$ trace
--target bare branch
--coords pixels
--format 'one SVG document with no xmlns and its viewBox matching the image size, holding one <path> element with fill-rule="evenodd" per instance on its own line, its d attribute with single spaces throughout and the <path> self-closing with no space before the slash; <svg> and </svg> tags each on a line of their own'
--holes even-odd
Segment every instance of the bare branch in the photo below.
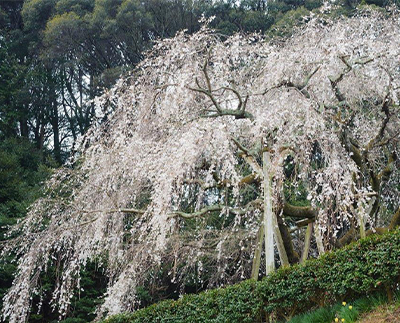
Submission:
<svg viewBox="0 0 400 323">
<path fill-rule="evenodd" d="M 209 114 L 202 116 L 205 117 L 232 116 L 236 119 L 242 119 L 246 118 L 254 121 L 254 116 L 250 113 L 245 111 L 248 99 L 248 94 L 244 101 L 238 91 L 230 87 L 222 87 L 222 89 L 227 90 L 233 92 L 239 101 L 237 108 L 236 110 L 228 109 L 222 109 L 220 105 L 217 100 L 213 94 L 217 90 L 213 90 L 210 79 L 207 69 L 209 57 L 204 62 L 202 69 L 206 83 L 207 88 L 203 88 L 200 84 L 199 80 L 195 77 L 195 81 L 197 88 L 188 86 L 190 90 L 198 92 L 206 95 L 212 102 L 216 110 L 215 114 Z"/>
<path fill-rule="evenodd" d="M 299 83 L 295 83 L 289 80 L 284 80 L 277 84 L 277 85 L 265 90 L 263 93 L 263 95 L 267 94 L 270 91 L 281 87 L 292 88 L 296 89 L 299 93 L 303 95 L 307 98 L 310 98 L 310 95 L 306 88 L 308 84 L 311 79 L 317 72 L 320 68 L 320 66 L 318 66 L 308 74 L 305 78 L 303 82 Z"/>
</svg>

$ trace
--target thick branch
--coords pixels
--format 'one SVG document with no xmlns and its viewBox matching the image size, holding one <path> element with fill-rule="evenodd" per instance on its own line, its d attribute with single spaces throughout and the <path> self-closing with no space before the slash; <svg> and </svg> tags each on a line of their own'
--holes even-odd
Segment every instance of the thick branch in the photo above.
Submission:
<svg viewBox="0 0 400 323">
<path fill-rule="evenodd" d="M 330 76 L 328 78 L 330 81 L 332 89 L 335 95 L 335 96 L 339 102 L 340 103 L 345 101 L 345 97 L 344 96 L 341 92 L 338 87 L 339 82 L 341 82 L 344 76 L 349 73 L 352 69 L 352 67 L 347 60 L 347 56 L 339 56 L 340 60 L 346 65 L 346 67 L 340 74 L 335 77 Z"/>
<path fill-rule="evenodd" d="M 311 207 L 307 207 L 295 206 L 288 203 L 285 203 L 283 209 L 283 214 L 286 216 L 300 218 L 305 218 L 314 219 L 317 215 L 317 210 Z"/>
<path fill-rule="evenodd" d="M 209 97 L 217 111 L 217 115 L 215 116 L 220 116 L 222 112 L 222 110 L 217 101 L 214 97 L 211 92 L 205 89 L 198 87 L 200 88 L 197 88 L 189 87 L 189 89 L 194 91 L 202 93 Z M 196 84 L 200 84 L 199 83 L 196 77 Z"/>
<path fill-rule="evenodd" d="M 251 183 L 259 182 L 260 178 L 258 176 L 257 178 L 255 174 L 251 174 L 242 178 L 239 182 L 239 186 L 248 185 L 253 184 Z"/>
<path fill-rule="evenodd" d="M 341 138 L 340 138 L 342 143 L 345 147 L 346 151 L 349 153 L 350 157 L 355 163 L 362 172 L 364 169 L 364 165 L 363 156 L 357 144 L 348 136 L 347 129 L 344 129 L 341 134 Z"/>
</svg>

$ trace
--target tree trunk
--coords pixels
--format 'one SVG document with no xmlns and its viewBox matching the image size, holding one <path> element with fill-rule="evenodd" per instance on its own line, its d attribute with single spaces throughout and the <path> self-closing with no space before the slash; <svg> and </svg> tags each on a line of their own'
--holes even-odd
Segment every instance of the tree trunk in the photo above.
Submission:
<svg viewBox="0 0 400 323">
<path fill-rule="evenodd" d="M 294 248 L 290 231 L 289 231 L 287 226 L 284 223 L 284 222 L 281 216 L 277 217 L 279 227 L 279 231 L 283 240 L 283 242 L 285 250 L 289 263 L 290 264 L 294 264 L 299 262 L 300 258 L 298 254 L 294 249 Z"/>
<path fill-rule="evenodd" d="M 54 150 L 54 154 L 56 161 L 60 164 L 62 163 L 61 152 L 60 136 L 59 131 L 59 127 L 58 108 L 57 103 L 55 100 L 53 103 L 53 113 L 52 122 L 53 136 Z"/>
<path fill-rule="evenodd" d="M 51 86 L 50 90 L 51 100 L 51 109 L 50 113 L 51 119 L 51 123 L 53 134 L 53 150 L 54 156 L 56 161 L 60 164 L 62 163 L 61 152 L 61 148 L 59 123 L 59 119 L 58 106 L 57 97 L 56 86 L 54 78 L 53 79 L 50 71 L 49 74 L 50 82 Z"/>
<path fill-rule="evenodd" d="M 29 138 L 29 132 L 28 121 L 26 116 L 22 116 L 19 121 L 20 125 L 20 133 L 21 137 L 28 138 Z"/>
</svg>

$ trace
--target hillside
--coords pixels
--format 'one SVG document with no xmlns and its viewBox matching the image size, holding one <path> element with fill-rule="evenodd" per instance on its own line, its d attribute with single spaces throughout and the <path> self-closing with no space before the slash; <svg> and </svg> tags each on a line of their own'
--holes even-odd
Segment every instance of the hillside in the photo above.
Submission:
<svg viewBox="0 0 400 323">
<path fill-rule="evenodd" d="M 381 236 L 374 236 L 359 241 L 343 249 L 325 255 L 317 259 L 307 261 L 304 265 L 282 268 L 271 274 L 259 282 L 251 281 L 194 295 L 187 295 L 176 301 L 164 301 L 130 314 L 112 316 L 103 322 L 108 323 L 124 322 L 137 323 L 168 321 L 183 323 L 196 322 L 228 322 L 232 323 L 263 322 L 269 319 L 275 322 L 285 322 L 294 315 L 321 307 L 325 307 L 310 313 L 293 318 L 290 322 L 297 323 L 321 323 L 334 322 L 336 318 L 351 322 L 361 313 L 365 313 L 362 320 L 375 319 L 389 319 L 397 315 L 399 302 L 391 307 L 390 312 L 386 314 L 375 308 L 394 296 L 393 292 L 398 295 L 397 285 L 400 275 L 399 259 L 400 230 Z M 332 307 L 326 307 L 339 301 L 341 302 Z"/>
</svg>

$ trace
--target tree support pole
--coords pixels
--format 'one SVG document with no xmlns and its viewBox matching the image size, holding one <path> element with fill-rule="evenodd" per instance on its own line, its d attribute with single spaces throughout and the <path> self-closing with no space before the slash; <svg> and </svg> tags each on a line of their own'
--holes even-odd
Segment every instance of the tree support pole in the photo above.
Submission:
<svg viewBox="0 0 400 323">
<path fill-rule="evenodd" d="M 321 236 L 321 231 L 318 225 L 317 226 L 315 229 L 315 234 L 317 246 L 317 248 L 320 256 L 321 255 L 325 253 L 325 249 L 323 243 L 322 234 Z"/>
<path fill-rule="evenodd" d="M 259 272 L 261 261 L 261 256 L 264 239 L 264 226 L 262 223 L 257 234 L 257 243 L 253 260 L 251 278 L 257 280 L 258 280 Z"/>
<path fill-rule="evenodd" d="M 301 259 L 301 262 L 302 264 L 307 260 L 310 247 L 311 238 L 313 227 L 313 223 L 311 222 L 310 224 L 309 222 L 306 230 L 305 243 L 305 244 L 303 252 Z"/>
<path fill-rule="evenodd" d="M 358 219 L 360 232 L 360 236 L 361 238 L 365 238 L 366 236 L 365 228 L 365 224 L 363 211 L 361 208 L 361 210 L 359 209 L 357 213 L 358 213 Z"/>
<path fill-rule="evenodd" d="M 264 209 L 263 220 L 265 240 L 265 248 L 266 270 L 267 275 L 275 270 L 274 253 L 274 242 L 273 238 L 274 228 L 273 220 L 272 201 L 270 179 L 268 168 L 270 164 L 270 159 L 269 152 L 265 151 L 263 153 L 263 173 L 264 203 Z"/>
<path fill-rule="evenodd" d="M 281 233 L 279 227 L 276 214 L 273 211 L 272 215 L 273 219 L 274 233 L 275 242 L 276 242 L 281 264 L 283 267 L 291 265 L 289 263 L 289 262 L 287 254 Z"/>
</svg>

